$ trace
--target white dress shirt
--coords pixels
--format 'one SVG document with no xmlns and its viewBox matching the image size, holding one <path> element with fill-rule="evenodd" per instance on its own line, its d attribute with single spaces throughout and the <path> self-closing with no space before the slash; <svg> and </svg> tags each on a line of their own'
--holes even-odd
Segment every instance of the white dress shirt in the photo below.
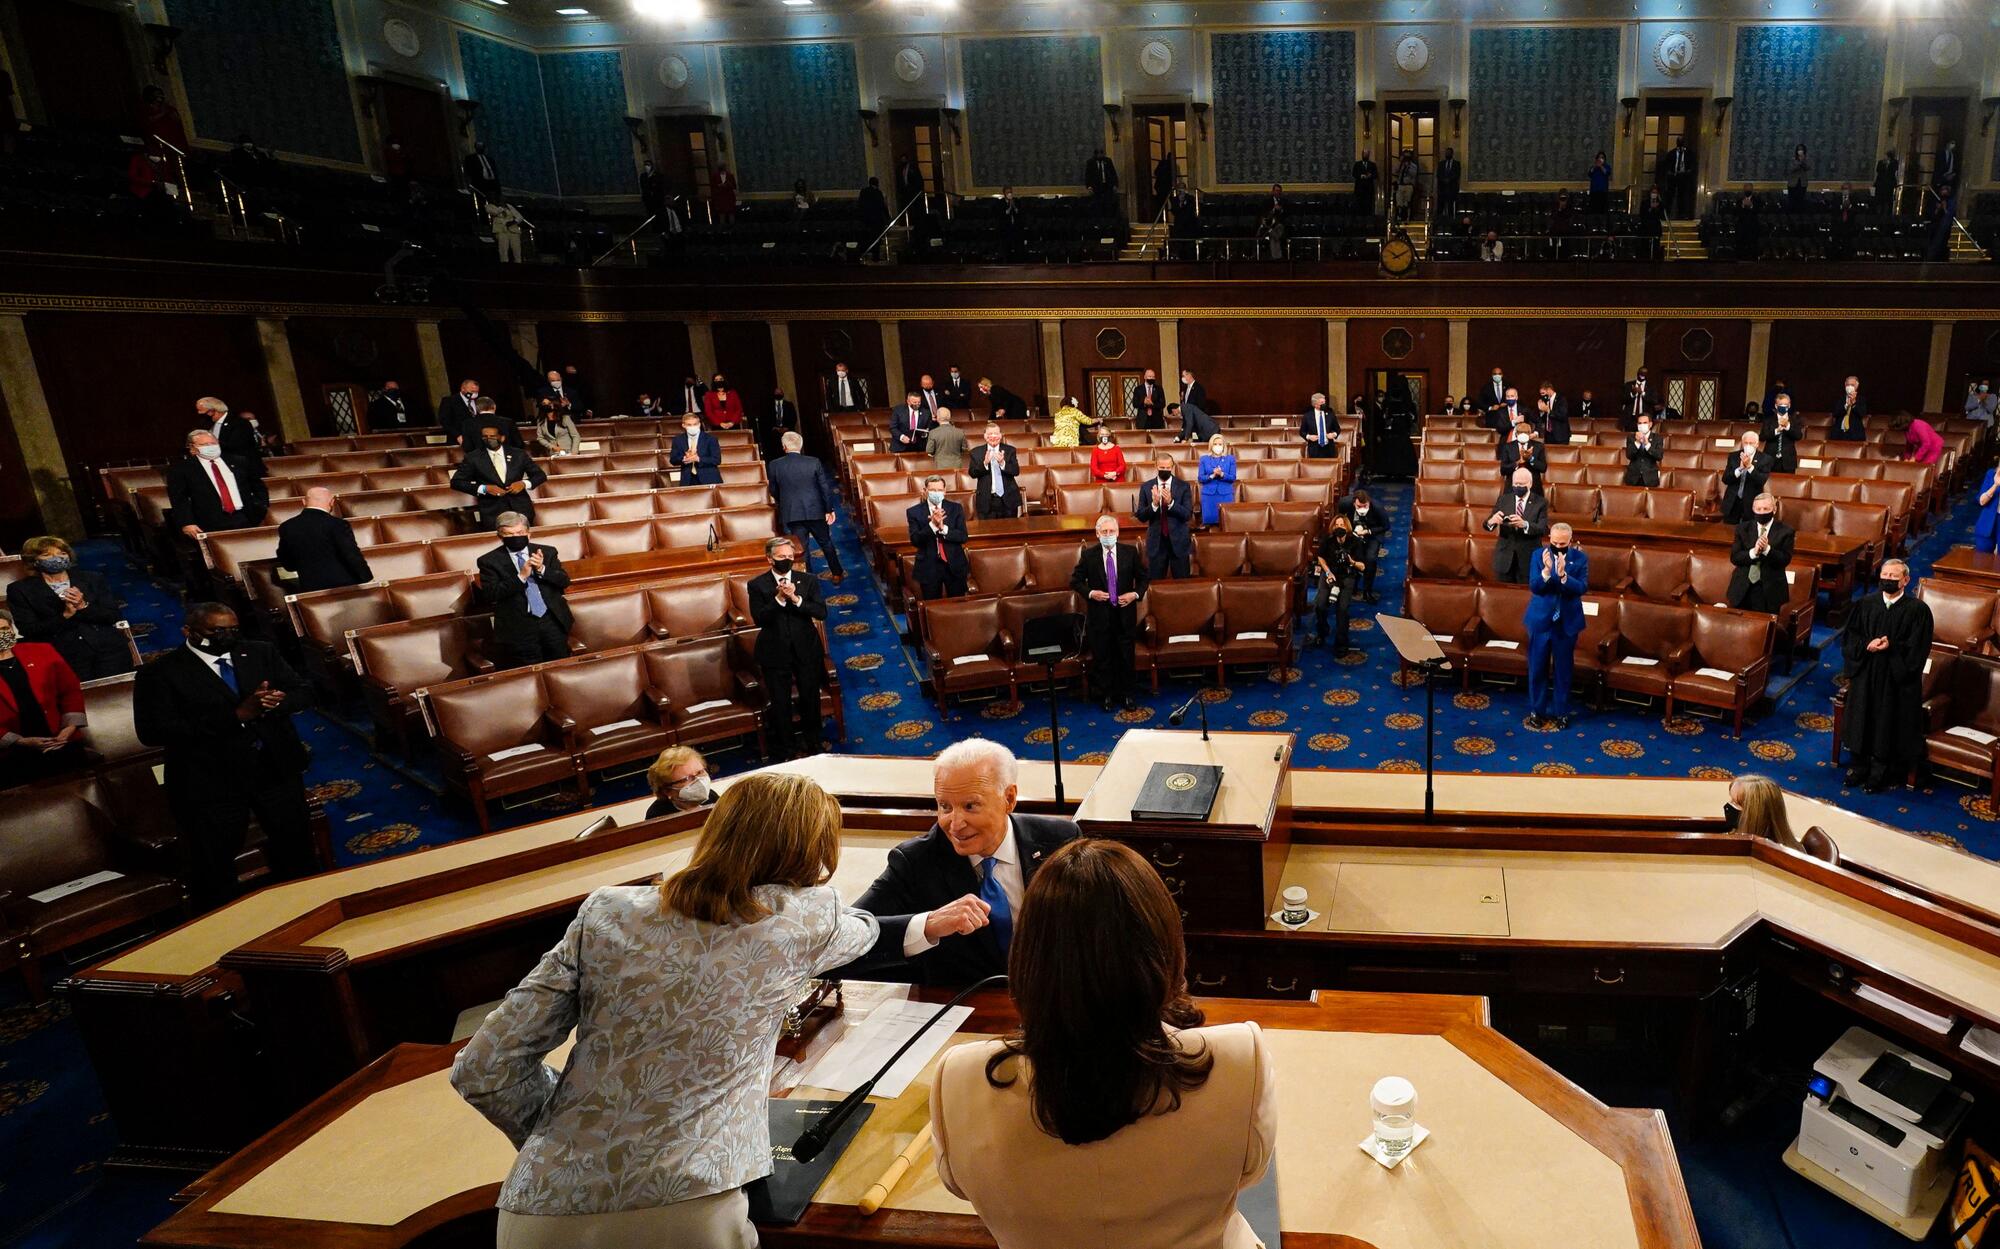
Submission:
<svg viewBox="0 0 2000 1249">
<path fill-rule="evenodd" d="M 997 861 L 993 876 L 1008 901 L 1011 912 L 1018 917 L 1025 888 L 1024 878 L 1013 823 L 1009 816 L 1007 830 L 1000 845 L 991 857 Z M 912 914 L 905 932 L 903 950 L 905 957 L 915 957 L 935 947 L 939 943 L 925 936 L 925 927 L 930 911 Z M 971 856 L 970 861 L 976 877 L 983 877 L 986 856 Z"/>
<path fill-rule="evenodd" d="M 188 643 L 185 648 L 203 662 L 220 681 L 221 677 L 218 666 L 227 656 L 212 655 Z M 232 668 L 234 663 L 232 658 Z"/>
<path fill-rule="evenodd" d="M 847 374 L 836 374 L 836 388 L 837 402 L 843 406 L 851 406 L 852 402 L 849 378 Z"/>
<path fill-rule="evenodd" d="M 228 488 L 228 502 L 235 508 L 240 510 L 244 505 L 243 493 L 233 471 L 222 456 L 211 460 L 203 459 L 199 461 L 205 470 L 204 476 L 213 488 L 216 474 L 218 471 Z M 218 498 L 222 497 L 218 491 Z"/>
</svg>

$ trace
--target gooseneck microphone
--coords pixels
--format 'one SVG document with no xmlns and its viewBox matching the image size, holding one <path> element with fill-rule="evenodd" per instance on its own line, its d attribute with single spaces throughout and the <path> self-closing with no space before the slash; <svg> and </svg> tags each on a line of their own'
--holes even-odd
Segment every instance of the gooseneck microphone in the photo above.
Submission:
<svg viewBox="0 0 2000 1249">
<path fill-rule="evenodd" d="M 998 974 L 979 980 L 957 993 L 907 1039 L 875 1074 L 848 1095 L 816 1124 L 799 1135 L 791 1147 L 792 1158 L 801 1163 L 809 1163 L 821 1153 L 843 1124 L 866 1099 L 877 1084 L 918 1040 L 947 1013 L 977 991 L 1008 981 L 1006 974 Z"/>
<path fill-rule="evenodd" d="M 1198 689 L 1188 700 L 1170 714 L 1169 725 L 1178 726 L 1184 721 L 1189 710 L 1198 707 L 1200 711 L 1200 722 L 1203 742 L 1210 740 L 1206 711 L 1207 702 L 1202 695 L 1207 691 Z"/>
</svg>

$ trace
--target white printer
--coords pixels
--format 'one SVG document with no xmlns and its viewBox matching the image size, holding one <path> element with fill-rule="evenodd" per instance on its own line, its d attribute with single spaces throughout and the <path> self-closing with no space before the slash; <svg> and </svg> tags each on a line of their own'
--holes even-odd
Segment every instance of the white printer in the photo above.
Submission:
<svg viewBox="0 0 2000 1249">
<path fill-rule="evenodd" d="M 1813 1064 L 1816 1075 L 1802 1109 L 1798 1150 L 1806 1159 L 1875 1202 L 1906 1218 L 1925 1210 L 1934 1215 L 1948 1191 L 1954 1164 L 1953 1142 L 1972 1106 L 1971 1094 L 1952 1086 L 1947 1070 L 1857 1027 L 1851 1028 Z"/>
</svg>

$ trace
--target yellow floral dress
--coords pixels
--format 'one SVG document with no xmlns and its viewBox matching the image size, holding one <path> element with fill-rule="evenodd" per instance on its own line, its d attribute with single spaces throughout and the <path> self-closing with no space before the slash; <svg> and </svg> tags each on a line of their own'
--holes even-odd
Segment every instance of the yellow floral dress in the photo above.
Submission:
<svg viewBox="0 0 2000 1249">
<path fill-rule="evenodd" d="M 1064 404 L 1052 414 L 1054 429 L 1050 439 L 1050 446 L 1074 448 L 1080 445 L 1079 433 L 1081 425 L 1096 424 L 1094 420 L 1072 404 Z"/>
</svg>

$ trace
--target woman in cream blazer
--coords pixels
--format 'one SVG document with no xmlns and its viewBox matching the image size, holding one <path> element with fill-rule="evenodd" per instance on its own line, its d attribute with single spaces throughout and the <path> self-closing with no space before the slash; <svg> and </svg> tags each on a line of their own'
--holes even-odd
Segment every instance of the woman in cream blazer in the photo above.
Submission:
<svg viewBox="0 0 2000 1249">
<path fill-rule="evenodd" d="M 1259 1243 L 1235 1206 L 1236 1194 L 1259 1180 L 1270 1163 L 1276 1120 L 1271 1059 L 1255 1023 L 1205 1027 L 1185 988 L 1185 958 L 1178 909 L 1157 874 L 1136 852 L 1114 841 L 1078 840 L 1064 845 L 1037 871 L 1022 904 L 1010 950 L 1010 987 L 1021 1014 L 1021 1031 L 1006 1039 L 951 1048 L 934 1073 L 929 1104 L 940 1176 L 948 1190 L 970 1200 L 1002 1249 L 1088 1244 L 1093 1249 L 1251 1249 Z M 1055 1082 L 1035 1078 L 1041 1070 L 1063 1073 Z"/>
<path fill-rule="evenodd" d="M 521 1150 L 499 1194 L 498 1249 L 754 1249 L 758 1242 L 742 1187 L 772 1171 L 766 1104 L 780 1022 L 812 977 L 855 959 L 874 945 L 880 930 L 872 917 L 843 909 L 827 882 L 838 860 L 840 813 L 834 800 L 804 776 L 756 775 L 732 785 L 709 817 L 687 868 L 658 885 L 600 888 L 587 898 L 562 940 L 484 1021 L 452 1067 L 453 1087 Z M 559 1074 L 543 1062 L 574 1028 L 575 1042 Z"/>
</svg>

